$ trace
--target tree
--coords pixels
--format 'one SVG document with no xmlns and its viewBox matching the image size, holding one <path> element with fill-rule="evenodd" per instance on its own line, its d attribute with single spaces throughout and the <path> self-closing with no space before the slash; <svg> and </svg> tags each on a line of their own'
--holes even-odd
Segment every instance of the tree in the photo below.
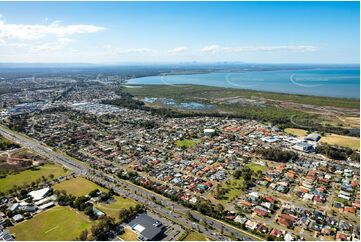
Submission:
<svg viewBox="0 0 361 242">
<path fill-rule="evenodd" d="M 98 192 L 99 192 L 99 189 L 96 189 L 92 191 L 89 193 L 90 198 L 91 197 L 96 197 Z"/>
<path fill-rule="evenodd" d="M 88 238 L 88 230 L 83 230 L 80 235 L 78 240 L 82 241 L 86 241 Z"/>
<path fill-rule="evenodd" d="M 84 213 L 90 217 L 92 218 L 94 216 L 93 207 L 94 206 L 89 205 L 91 206 L 87 206 L 84 210 Z"/>
<path fill-rule="evenodd" d="M 97 240 L 105 241 L 109 239 L 112 231 L 116 228 L 116 225 L 113 218 L 112 218 L 105 216 L 97 224 L 93 225 L 91 229 L 92 235 L 96 241 Z"/>
<path fill-rule="evenodd" d="M 130 213 L 128 209 L 123 208 L 123 210 L 122 208 L 119 212 L 119 218 L 121 222 L 127 221 L 129 219 L 130 215 Z"/>
</svg>

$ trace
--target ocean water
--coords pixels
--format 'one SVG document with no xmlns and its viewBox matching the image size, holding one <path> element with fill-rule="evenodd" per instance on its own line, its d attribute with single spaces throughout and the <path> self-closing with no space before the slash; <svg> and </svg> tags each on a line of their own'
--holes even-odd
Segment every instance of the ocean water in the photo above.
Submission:
<svg viewBox="0 0 361 242">
<path fill-rule="evenodd" d="M 193 84 L 213 86 L 274 92 L 283 93 L 298 94 L 318 96 L 339 97 L 360 99 L 360 70 L 355 68 L 343 69 L 319 69 L 291 70 L 263 71 L 235 72 L 218 72 L 203 74 L 180 75 L 154 76 L 132 79 L 127 82 L 130 84 L 164 84 L 168 85 L 181 84 Z"/>
</svg>

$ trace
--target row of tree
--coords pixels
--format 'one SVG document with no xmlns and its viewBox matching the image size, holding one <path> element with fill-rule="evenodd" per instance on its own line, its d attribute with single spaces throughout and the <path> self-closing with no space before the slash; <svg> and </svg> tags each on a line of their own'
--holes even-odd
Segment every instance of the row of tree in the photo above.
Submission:
<svg viewBox="0 0 361 242">
<path fill-rule="evenodd" d="M 278 162 L 287 162 L 291 160 L 294 160 L 298 158 L 298 154 L 292 151 L 284 150 L 283 150 L 279 148 L 271 148 L 267 149 L 257 149 L 256 152 L 257 153 L 263 156 L 265 159 Z"/>
<path fill-rule="evenodd" d="M 345 160 L 349 158 L 353 161 L 358 162 L 360 162 L 360 156 L 359 152 L 353 150 L 349 148 L 346 148 L 328 145 L 326 144 L 321 144 L 323 145 L 318 145 L 316 148 L 316 153 L 325 155 L 326 156 L 329 158 L 337 160 Z"/>
</svg>

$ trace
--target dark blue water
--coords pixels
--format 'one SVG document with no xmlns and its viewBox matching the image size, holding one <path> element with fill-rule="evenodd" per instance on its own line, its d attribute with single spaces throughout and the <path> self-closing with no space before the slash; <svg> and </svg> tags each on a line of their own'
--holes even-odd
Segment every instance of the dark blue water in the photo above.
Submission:
<svg viewBox="0 0 361 242">
<path fill-rule="evenodd" d="M 355 68 L 351 69 L 318 69 L 296 70 L 239 72 L 235 73 L 231 72 L 222 72 L 202 74 L 182 75 L 154 76 L 132 79 L 127 82 L 130 84 L 165 84 L 169 85 L 180 84 L 192 84 L 225 87 L 284 93 L 334 97 L 353 98 L 360 99 L 360 70 Z"/>
</svg>

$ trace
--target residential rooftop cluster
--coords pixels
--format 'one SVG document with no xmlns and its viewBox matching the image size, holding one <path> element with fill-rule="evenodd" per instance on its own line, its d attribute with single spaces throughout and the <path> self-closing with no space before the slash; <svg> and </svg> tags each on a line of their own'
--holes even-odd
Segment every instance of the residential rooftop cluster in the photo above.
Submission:
<svg viewBox="0 0 361 242">
<path fill-rule="evenodd" d="M 117 175 L 123 179 L 129 179 L 136 184 L 194 205 L 202 199 L 209 199 L 215 204 L 223 204 L 225 219 L 230 220 L 250 231 L 283 239 L 357 239 L 359 227 L 357 220 L 359 213 L 359 177 L 358 164 L 352 161 L 332 160 L 314 152 L 321 137 L 317 134 L 312 134 L 303 139 L 292 136 L 276 127 L 250 120 L 203 117 L 165 118 L 140 110 L 132 110 L 94 103 L 85 102 L 60 109 L 34 113 L 28 123 L 26 130 L 28 134 L 85 162 L 92 166 Z M 273 161 L 264 159 L 257 151 L 261 146 L 265 151 L 277 148 L 296 153 L 297 157 L 287 160 Z M 250 167 L 253 184 L 245 184 L 234 178 L 235 171 Z M 312 149 L 300 149 L 296 147 L 300 143 L 308 143 Z M 224 198 L 217 198 L 215 194 L 219 188 L 225 193 Z M 296 208 L 289 207 L 290 201 Z M 345 215 L 349 219 L 341 219 Z"/>
</svg>

